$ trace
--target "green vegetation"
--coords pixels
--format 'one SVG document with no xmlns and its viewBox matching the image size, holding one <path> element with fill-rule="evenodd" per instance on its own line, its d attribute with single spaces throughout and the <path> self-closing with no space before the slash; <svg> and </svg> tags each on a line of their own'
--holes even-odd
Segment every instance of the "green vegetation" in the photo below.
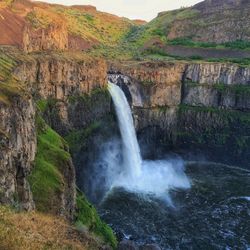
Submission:
<svg viewBox="0 0 250 250">
<path fill-rule="evenodd" d="M 37 107 L 42 114 L 43 114 L 47 111 L 52 109 L 56 107 L 55 106 L 58 101 L 59 100 L 52 98 L 48 98 L 50 99 L 41 99 L 37 101 Z"/>
<path fill-rule="evenodd" d="M 212 62 L 228 63 L 233 63 L 243 66 L 249 66 L 250 64 L 250 58 L 223 58 L 217 59 L 219 58 L 210 58 L 205 61 Z"/>
<path fill-rule="evenodd" d="M 199 12 L 190 8 L 182 8 L 182 9 L 171 11 L 163 12 L 159 14 L 159 16 L 154 19 L 149 23 L 143 26 L 133 27 L 127 35 L 126 37 L 125 35 L 125 40 L 129 42 L 133 46 L 136 48 L 142 47 L 146 44 L 145 43 L 154 38 L 160 38 L 163 42 L 166 41 L 166 37 L 171 27 L 172 23 L 176 20 L 182 20 L 186 18 L 192 18 L 196 16 Z"/>
<path fill-rule="evenodd" d="M 21 96 L 19 95 L 23 94 L 23 89 L 22 89 L 20 84 L 11 74 L 11 73 L 16 65 L 16 61 L 12 58 L 8 56 L 0 51 L 0 102 L 8 105 L 12 102 L 14 97 Z"/>
<path fill-rule="evenodd" d="M 67 165 L 71 155 L 68 152 L 68 146 L 64 139 L 58 135 L 55 131 L 50 128 L 39 115 L 37 119 L 38 147 L 34 167 L 30 176 L 28 176 L 37 210 L 42 212 L 49 213 L 53 212 L 58 205 L 61 193 L 63 192 L 64 182 L 62 171 L 66 164 Z M 111 228 L 103 222 L 102 222 L 95 209 L 86 199 L 83 194 L 78 191 L 77 200 L 76 224 L 79 230 L 82 227 L 87 227 L 89 231 L 100 237 L 114 248 L 116 247 L 117 242 Z M 73 132 L 69 137 L 70 142 L 75 145 L 79 142 L 77 136 L 79 132 Z M 84 131 L 84 136 L 87 136 L 96 127 L 93 125 Z M 76 142 L 73 140 L 77 138 Z"/>
<path fill-rule="evenodd" d="M 191 62 L 193 61 L 198 63 L 202 62 L 221 63 L 231 63 L 236 64 L 243 67 L 248 66 L 250 65 L 250 58 L 202 58 L 201 56 L 195 55 L 189 57 L 177 56 L 169 55 L 164 49 L 155 47 L 151 47 L 146 49 L 140 57 L 142 61 L 143 60 L 150 59 L 159 61 L 177 61 Z"/>
<path fill-rule="evenodd" d="M 171 40 L 167 41 L 167 44 L 170 45 L 180 45 L 189 47 L 206 48 L 213 48 L 220 49 L 227 48 L 234 49 L 249 50 L 250 48 L 250 42 L 241 40 L 237 40 L 232 42 L 228 42 L 219 44 L 208 42 L 203 42 L 195 41 L 190 38 L 186 37 L 180 37 L 182 38 L 178 38 Z"/>
<path fill-rule="evenodd" d="M 79 152 L 80 150 L 84 150 L 84 149 L 86 146 L 86 142 L 87 138 L 91 135 L 101 127 L 101 125 L 100 121 L 97 121 L 92 123 L 84 129 L 71 131 L 65 138 L 65 139 L 68 143 L 71 151 L 75 153 Z"/>
<path fill-rule="evenodd" d="M 237 40 L 236 41 L 224 43 L 223 45 L 227 48 L 238 49 L 243 49 L 241 50 L 248 49 L 249 51 L 250 47 L 250 43 L 249 41 Z"/>
<path fill-rule="evenodd" d="M 166 113 L 169 109 L 171 107 L 167 106 L 158 106 L 157 109 L 162 113 Z"/>
<path fill-rule="evenodd" d="M 10 57 L 6 55 L 0 51 L 0 81 L 5 81 L 6 79 L 6 78 L 10 77 L 10 73 L 11 73 L 13 69 L 16 64 L 16 62 Z"/>
<path fill-rule="evenodd" d="M 33 170 L 29 178 L 29 180 L 35 203 L 38 210 L 44 212 L 49 212 L 54 211 L 55 207 L 53 206 L 57 206 L 57 201 L 60 197 L 60 194 L 63 190 L 64 186 L 64 182 L 63 177 L 61 173 L 62 168 L 67 164 L 70 158 L 68 151 L 67 152 L 68 147 L 65 141 L 53 130 L 48 126 L 42 118 L 38 114 L 36 124 L 37 122 L 37 137 L 38 141 L 37 146 L 37 152 Z"/>
<path fill-rule="evenodd" d="M 96 210 L 87 200 L 83 194 L 79 191 L 78 190 L 77 198 L 77 202 L 76 223 L 79 229 L 83 226 L 87 227 L 90 231 L 101 237 L 107 243 L 111 245 L 113 249 L 116 249 L 117 245 L 117 241 L 115 235 L 114 235 L 112 230 L 108 225 L 101 221 L 100 217 L 98 215 Z"/>
<path fill-rule="evenodd" d="M 213 87 L 222 93 L 228 92 L 232 92 L 236 94 L 237 95 L 250 95 L 250 86 L 246 85 L 238 84 L 231 85 L 221 84 L 215 84 L 211 86 Z"/>
<path fill-rule="evenodd" d="M 57 24 L 61 26 L 64 24 L 67 29 L 69 33 L 73 35 L 83 39 L 83 43 L 88 42 L 92 44 L 111 45 L 117 44 L 128 31 L 133 24 L 133 22 L 127 19 L 123 19 L 112 15 L 99 12 L 94 10 L 87 10 L 79 8 L 59 6 L 52 6 L 48 8 L 37 7 L 26 16 L 26 20 L 36 29 L 41 28 L 47 28 L 51 25 Z"/>
<path fill-rule="evenodd" d="M 193 47 L 210 48 L 216 48 L 218 45 L 214 43 L 202 42 L 193 41 L 193 40 L 189 38 L 185 38 L 186 37 L 182 38 L 178 38 L 171 40 L 167 41 L 167 44 L 170 45 L 180 45 L 189 47 Z"/>
<path fill-rule="evenodd" d="M 218 91 L 223 94 L 224 93 L 233 93 L 238 96 L 243 95 L 250 95 L 250 86 L 241 84 L 236 84 L 230 85 L 222 83 L 210 84 L 202 84 L 195 82 L 186 81 L 185 84 L 189 87 L 203 87 L 216 89 Z"/>
<path fill-rule="evenodd" d="M 37 119 L 38 149 L 33 170 L 29 180 L 33 194 L 37 209 L 43 212 L 49 213 L 53 212 L 53 208 L 58 204 L 58 199 L 63 191 L 64 181 L 62 174 L 62 169 L 68 162 L 70 158 L 70 154 L 68 152 L 69 146 L 71 152 L 74 153 L 78 152 L 87 146 L 86 142 L 90 135 L 92 135 L 101 127 L 101 122 L 98 121 L 91 123 L 83 129 L 71 131 L 66 137 L 66 141 L 48 126 L 42 118 L 38 114 Z M 117 245 L 117 240 L 110 227 L 101 220 L 95 208 L 90 204 L 82 193 L 78 189 L 77 198 L 77 208 L 75 216 L 77 231 L 86 231 L 85 229 L 101 238 L 106 243 L 111 245 L 115 249 Z M 81 102 L 87 109 L 92 107 L 93 101 L 99 100 L 102 98 L 107 98 L 107 90 L 97 88 L 92 91 L 90 95 L 78 96 L 69 100 L 72 102 Z M 39 111 L 43 113 L 53 112 L 53 108 L 56 100 L 52 99 L 46 100 L 39 100 L 37 104 Z"/>
<path fill-rule="evenodd" d="M 14 83 L 9 84 L 4 83 L 0 83 L 0 103 L 5 103 L 3 104 L 9 105 L 13 102 L 13 98 L 20 96 L 23 92 L 23 90 L 21 89 L 19 84 L 15 83 L 15 80 Z"/>
<path fill-rule="evenodd" d="M 28 13 L 26 17 L 26 20 L 31 24 L 33 28 L 37 29 L 42 28 L 48 28 L 50 24 L 54 22 L 53 18 L 44 10 L 39 11 L 34 10 L 34 11 Z"/>
<path fill-rule="evenodd" d="M 110 100 L 110 96 L 107 88 L 102 88 L 98 87 L 94 89 L 89 94 L 85 93 L 81 95 L 71 96 L 68 97 L 68 101 L 73 104 L 73 103 L 78 102 L 84 103 L 86 106 L 90 106 L 90 108 L 92 108 L 91 106 L 93 103 L 93 101 L 101 101 L 104 99 L 109 98 Z"/>
</svg>

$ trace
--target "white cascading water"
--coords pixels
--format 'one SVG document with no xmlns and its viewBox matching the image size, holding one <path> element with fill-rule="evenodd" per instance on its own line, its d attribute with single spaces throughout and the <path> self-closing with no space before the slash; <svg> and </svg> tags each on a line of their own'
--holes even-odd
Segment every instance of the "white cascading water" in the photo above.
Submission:
<svg viewBox="0 0 250 250">
<path fill-rule="evenodd" d="M 124 164 L 127 170 L 126 173 L 129 177 L 134 178 L 140 176 L 141 172 L 142 159 L 141 158 L 139 145 L 136 136 L 136 134 L 133 122 L 133 118 L 131 112 L 130 107 L 127 101 L 126 97 L 120 87 L 114 84 L 109 82 L 109 91 L 112 97 L 115 106 L 116 112 L 118 119 L 123 145 L 123 152 Z"/>
<path fill-rule="evenodd" d="M 120 170 L 117 172 L 118 165 L 117 158 L 111 157 L 114 153 L 114 151 L 108 148 L 104 153 L 103 160 L 107 162 L 108 158 L 108 164 L 107 179 L 111 180 L 111 188 L 116 186 L 123 187 L 130 191 L 151 194 L 159 196 L 165 196 L 170 188 L 190 188 L 190 183 L 184 172 L 184 165 L 182 160 L 168 160 L 146 161 L 142 160 L 134 126 L 131 110 L 125 95 L 120 87 L 114 84 L 109 82 L 108 89 L 112 97 L 117 115 L 122 139 L 123 149 L 123 163 Z"/>
</svg>

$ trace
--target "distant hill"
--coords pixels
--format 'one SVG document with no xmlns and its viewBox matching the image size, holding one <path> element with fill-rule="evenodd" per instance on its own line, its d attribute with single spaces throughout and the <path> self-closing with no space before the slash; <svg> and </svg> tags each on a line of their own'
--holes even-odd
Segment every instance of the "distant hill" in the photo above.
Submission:
<svg viewBox="0 0 250 250">
<path fill-rule="evenodd" d="M 241 58 L 243 54 L 229 51 L 232 50 L 250 50 L 250 0 L 206 0 L 188 8 L 183 8 L 159 13 L 157 17 L 148 23 L 142 20 L 133 20 L 98 11 L 94 6 L 86 5 L 65 6 L 40 2 L 33 2 L 29 0 L 2 0 L 0 4 L 0 45 L 14 45 L 28 52 L 47 50 L 57 50 L 62 51 L 66 50 L 89 51 L 95 56 L 102 56 L 108 58 L 122 58 L 141 57 L 144 52 L 165 54 L 169 55 L 170 51 L 174 56 L 179 56 L 179 51 L 184 51 L 186 55 L 204 56 L 207 57 L 231 57 L 235 55 Z M 210 48 L 206 51 L 194 50 L 190 51 L 190 48 Z M 209 50 L 225 49 L 230 49 L 219 53 Z M 243 57 L 248 57 L 248 53 L 244 52 Z M 172 46 L 181 46 L 185 48 L 174 47 Z"/>
<path fill-rule="evenodd" d="M 220 45 L 231 48 L 242 49 L 250 48 L 250 0 L 207 0 L 188 8 L 183 8 L 176 10 L 163 12 L 159 13 L 157 17 L 144 26 L 135 28 L 133 32 L 130 33 L 127 39 L 134 47 L 146 47 L 153 44 L 158 48 L 167 44 L 170 45 L 180 45 L 192 47 L 215 47 Z"/>
<path fill-rule="evenodd" d="M 129 30 L 132 25 L 138 24 L 137 20 L 134 22 L 128 19 L 97 11 L 95 7 L 91 6 L 74 6 L 68 7 L 61 5 L 50 4 L 39 2 L 32 2 L 28 0 L 5 0 L 0 2 L 0 45 L 15 45 L 19 47 L 23 47 L 27 52 L 50 49 L 56 49 L 63 50 L 67 49 L 82 50 L 87 49 L 99 44 L 110 44 L 115 45 Z"/>
</svg>

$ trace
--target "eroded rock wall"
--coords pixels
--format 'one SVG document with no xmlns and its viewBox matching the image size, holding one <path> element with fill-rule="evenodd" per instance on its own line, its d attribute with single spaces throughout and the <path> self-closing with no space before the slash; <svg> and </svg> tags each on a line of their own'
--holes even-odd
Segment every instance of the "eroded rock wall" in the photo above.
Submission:
<svg viewBox="0 0 250 250">
<path fill-rule="evenodd" d="M 231 64 L 215 63 L 186 64 L 180 63 L 156 63 L 151 64 L 146 63 L 119 65 L 110 64 L 110 80 L 117 83 L 125 89 L 127 88 L 129 93 L 134 113 L 135 123 L 143 146 L 145 143 L 160 143 L 166 147 L 174 150 L 187 149 L 191 151 L 199 150 L 203 150 L 208 158 L 223 160 L 229 163 L 248 165 L 250 142 L 249 138 L 250 130 L 250 76 L 249 67 L 245 67 Z M 217 153 L 218 157 L 212 158 Z"/>
<path fill-rule="evenodd" d="M 94 90 L 99 88 L 104 89 L 107 83 L 107 75 L 106 77 L 107 67 L 104 60 L 97 60 L 87 57 L 82 57 L 78 58 L 72 57 L 58 57 L 51 55 L 53 56 L 36 57 L 31 61 L 24 62 L 18 67 L 16 69 L 14 73 L 17 78 L 28 84 L 31 92 L 36 94 L 37 98 L 49 101 L 47 122 L 60 134 L 65 135 L 70 130 L 86 125 L 87 121 L 90 120 L 91 111 L 96 110 L 92 116 L 101 114 L 104 107 L 101 107 L 93 103 L 87 107 L 80 104 L 76 100 L 87 99 L 87 95 L 91 94 Z"/>
<path fill-rule="evenodd" d="M 32 98 L 24 99 L 20 97 L 16 97 L 11 104 L 7 105 L 0 102 L 0 177 L 0 202 L 4 204 L 11 204 L 13 205 L 20 204 L 23 209 L 32 210 L 34 207 L 33 199 L 28 182 L 28 177 L 32 169 L 32 164 L 35 158 L 36 150 L 37 146 L 36 141 L 35 116 L 35 106 Z"/>
<path fill-rule="evenodd" d="M 99 118 L 110 108 L 110 99 L 106 98 L 105 91 L 107 66 L 103 60 L 97 60 L 79 55 L 48 54 L 40 55 L 25 55 L 20 52 L 20 56 L 23 60 L 17 60 L 16 65 L 10 73 L 25 94 L 21 95 L 15 93 L 8 97 L 9 103 L 0 102 L 0 170 L 1 174 L 0 183 L 0 203 L 15 205 L 19 203 L 23 209 L 32 210 L 35 206 L 31 190 L 36 190 L 36 197 L 35 201 L 39 200 L 39 206 L 43 207 L 42 200 L 39 196 L 39 187 L 30 188 L 28 180 L 30 175 L 33 184 L 37 183 L 34 178 L 39 177 L 39 161 L 45 160 L 43 150 L 47 150 L 51 143 L 47 134 L 52 133 L 49 127 L 40 125 L 42 116 L 51 127 L 61 135 L 66 135 L 70 132 L 85 128 Z M 63 216 L 69 219 L 73 219 L 75 211 L 76 182 L 75 171 L 71 156 L 66 152 L 70 149 L 66 147 L 59 150 L 63 155 L 58 154 L 58 161 L 55 151 L 52 156 L 48 154 L 49 163 L 56 166 L 60 172 L 60 191 L 55 194 L 56 197 L 51 197 L 51 210 L 47 208 L 51 213 Z M 8 95 L 8 82 L 2 83 Z M 64 145 L 63 138 L 61 144 Z M 62 160 L 62 156 L 67 160 Z"/>
<path fill-rule="evenodd" d="M 36 52 L 40 51 L 53 50 L 64 51 L 68 49 L 69 43 L 68 33 L 67 28 L 65 24 L 52 24 L 47 28 L 41 28 L 36 30 L 31 27 L 31 25 L 26 24 L 25 28 L 24 26 L 23 37 L 22 46 L 25 52 Z"/>
<path fill-rule="evenodd" d="M 173 24 L 170 29 L 167 29 L 168 31 L 167 37 L 170 39 L 181 37 L 192 37 L 193 40 L 197 41 L 217 43 L 221 43 L 234 41 L 239 40 L 243 40 L 250 41 L 249 18 L 249 1 L 245 0 L 234 1 L 228 0 L 206 0 L 192 7 L 189 11 L 190 14 L 185 17 L 175 20 Z"/>
</svg>

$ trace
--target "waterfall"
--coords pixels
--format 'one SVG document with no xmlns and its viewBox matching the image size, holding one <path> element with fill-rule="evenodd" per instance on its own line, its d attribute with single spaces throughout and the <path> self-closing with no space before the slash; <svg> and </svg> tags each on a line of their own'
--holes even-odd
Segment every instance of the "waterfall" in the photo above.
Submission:
<svg viewBox="0 0 250 250">
<path fill-rule="evenodd" d="M 123 162 L 121 164 L 117 155 L 117 148 L 113 147 L 106 147 L 101 157 L 97 162 L 99 166 L 105 166 L 105 178 L 108 187 L 112 190 L 113 187 L 122 187 L 133 192 L 152 194 L 162 197 L 166 200 L 168 200 L 168 191 L 172 188 L 190 188 L 190 183 L 184 172 L 184 165 L 182 160 L 178 158 L 179 159 L 158 160 L 152 161 L 142 160 L 134 126 L 131 110 L 125 95 L 120 87 L 114 84 L 109 82 L 108 89 L 112 97 L 118 119 L 119 127 L 120 130 L 123 148 L 122 153 Z"/>
<path fill-rule="evenodd" d="M 124 93 L 120 88 L 120 87 L 110 82 L 108 84 L 108 89 L 112 97 L 115 106 L 116 112 L 118 119 L 123 145 L 123 151 L 124 165 L 126 169 L 125 174 L 130 177 L 133 178 L 140 176 L 141 172 L 142 164 L 142 160 L 134 126 L 133 119 L 130 107 Z"/>
</svg>

